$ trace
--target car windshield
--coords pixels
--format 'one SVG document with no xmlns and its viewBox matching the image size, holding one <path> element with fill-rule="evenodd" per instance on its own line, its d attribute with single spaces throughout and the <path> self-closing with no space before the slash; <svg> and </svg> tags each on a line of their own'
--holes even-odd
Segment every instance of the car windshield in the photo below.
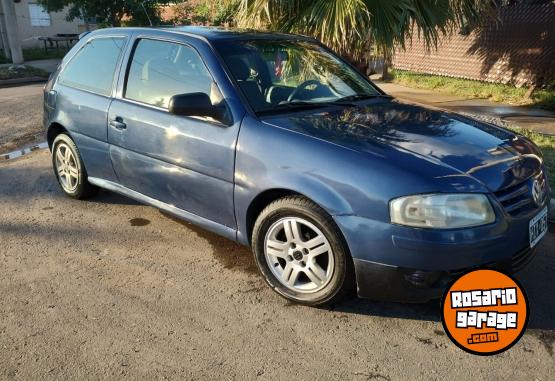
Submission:
<svg viewBox="0 0 555 381">
<path fill-rule="evenodd" d="M 286 110 L 296 107 L 319 107 L 335 103 L 348 102 L 382 95 L 366 78 L 342 60 L 318 44 L 305 41 L 282 40 L 278 41 L 268 40 L 234 41 L 225 40 L 216 46 L 232 75 L 254 111 L 258 113 Z"/>
</svg>

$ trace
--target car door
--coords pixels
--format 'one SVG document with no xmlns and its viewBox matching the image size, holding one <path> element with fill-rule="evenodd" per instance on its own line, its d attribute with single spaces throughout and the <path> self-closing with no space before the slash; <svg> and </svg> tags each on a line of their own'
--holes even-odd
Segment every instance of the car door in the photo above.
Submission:
<svg viewBox="0 0 555 381">
<path fill-rule="evenodd" d="M 213 103 L 223 102 L 221 92 L 196 49 L 186 43 L 148 38 L 137 38 L 130 54 L 121 93 L 111 104 L 108 117 L 108 135 L 110 146 L 110 154 L 114 169 L 121 185 L 154 199 L 227 227 L 236 228 L 233 203 L 233 191 L 235 148 L 240 123 L 227 126 L 214 120 L 203 118 L 175 116 L 168 112 L 168 103 L 172 96 L 186 93 L 203 92 L 209 95 Z"/>
<path fill-rule="evenodd" d="M 114 89 L 114 84 L 128 37 L 123 35 L 107 36 L 102 35 L 93 38 L 84 43 L 73 56 L 67 58 L 68 62 L 64 62 L 55 85 L 49 93 L 49 97 L 55 97 L 57 114 L 50 119 L 66 127 L 79 148 L 89 176 L 108 180 L 116 180 L 109 156 L 109 148 L 107 138 L 107 116 Z"/>
</svg>

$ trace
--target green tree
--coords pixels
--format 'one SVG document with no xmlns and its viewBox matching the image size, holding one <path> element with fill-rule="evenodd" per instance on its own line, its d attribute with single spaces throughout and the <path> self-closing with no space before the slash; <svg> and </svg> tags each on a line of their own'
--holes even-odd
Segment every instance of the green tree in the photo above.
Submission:
<svg viewBox="0 0 555 381">
<path fill-rule="evenodd" d="M 372 46 L 384 56 L 386 64 L 384 74 L 387 74 L 387 64 L 396 48 L 403 47 L 414 33 L 418 33 L 430 48 L 436 46 L 440 37 L 456 30 L 463 25 L 473 25 L 483 18 L 491 14 L 495 0 L 324 0 L 241 0 L 238 17 L 238 24 L 243 27 L 264 28 L 271 30 L 312 35 L 355 63 L 364 63 Z"/>
<path fill-rule="evenodd" d="M 213 25 L 217 26 L 227 24 L 233 24 L 240 4 L 240 0 L 197 0 L 195 1 L 182 1 L 172 6 L 175 16 L 171 21 L 175 24 L 189 24 L 193 23 L 198 24 Z"/>
<path fill-rule="evenodd" d="M 68 6 L 68 20 L 70 21 L 76 18 L 83 18 L 85 19 L 93 17 L 100 23 L 116 27 L 121 26 L 124 20 L 130 24 L 135 25 L 157 25 L 160 21 L 160 17 L 159 6 L 164 5 L 170 2 L 169 0 L 36 0 L 41 4 L 49 11 L 59 11 Z"/>
</svg>

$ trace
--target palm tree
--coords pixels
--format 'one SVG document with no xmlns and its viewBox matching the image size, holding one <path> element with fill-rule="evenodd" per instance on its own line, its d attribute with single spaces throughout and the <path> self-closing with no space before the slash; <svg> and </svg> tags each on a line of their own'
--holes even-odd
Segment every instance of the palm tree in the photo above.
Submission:
<svg viewBox="0 0 555 381">
<path fill-rule="evenodd" d="M 448 34 L 463 25 L 475 24 L 483 17 L 491 15 L 495 0 L 240 0 L 238 19 L 238 26 L 312 35 L 320 40 L 340 54 L 359 64 L 363 62 L 372 46 L 376 46 L 387 64 L 396 48 L 403 48 L 406 40 L 410 39 L 413 33 L 418 33 L 424 40 L 429 48 L 436 46 L 440 36 Z"/>
</svg>

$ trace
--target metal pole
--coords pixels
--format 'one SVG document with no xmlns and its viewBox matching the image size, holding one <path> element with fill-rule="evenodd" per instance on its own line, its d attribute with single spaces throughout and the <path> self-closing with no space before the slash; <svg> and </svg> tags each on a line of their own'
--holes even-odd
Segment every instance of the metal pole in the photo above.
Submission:
<svg viewBox="0 0 555 381">
<path fill-rule="evenodd" d="M 0 2 L 0 34 L 2 46 L 2 48 L 4 55 L 7 59 L 11 59 L 11 54 L 8 41 L 7 38 L 7 32 L 5 27 L 3 7 L 1 0 Z"/>
<path fill-rule="evenodd" d="M 82 18 L 83 18 L 86 30 L 88 33 L 91 29 L 90 28 L 89 20 L 85 10 L 84 7 L 80 9 L 80 13 Z"/>
<path fill-rule="evenodd" d="M 4 15 L 5 24 L 7 32 L 7 37 L 11 52 L 12 61 L 14 65 L 18 65 L 23 64 L 24 61 L 22 51 L 18 30 L 17 18 L 15 9 L 15 5 L 13 0 L 2 0 Z"/>
<path fill-rule="evenodd" d="M 144 4 L 144 0 L 142 3 L 141 1 L 141 5 L 143 9 L 148 20 L 150 26 L 152 27 L 153 25 L 152 21 L 150 17 Z"/>
</svg>

